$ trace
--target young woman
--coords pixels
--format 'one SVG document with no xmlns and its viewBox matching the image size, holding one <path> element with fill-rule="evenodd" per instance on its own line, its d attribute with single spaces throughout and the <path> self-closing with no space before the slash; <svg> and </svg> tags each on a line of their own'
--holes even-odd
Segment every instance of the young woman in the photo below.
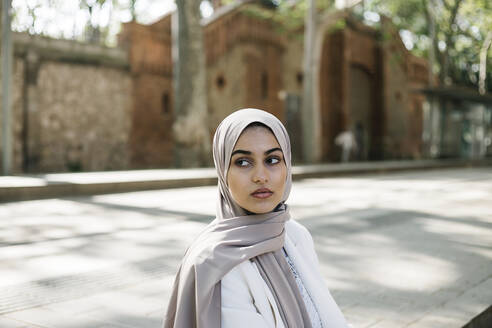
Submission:
<svg viewBox="0 0 492 328">
<path fill-rule="evenodd" d="M 274 328 L 289 328 L 316 327 L 335 328 L 348 327 L 344 317 L 328 291 L 321 276 L 312 238 L 306 228 L 290 218 L 287 202 L 292 183 L 291 174 L 291 150 L 288 134 L 280 121 L 269 113 L 256 109 L 244 109 L 235 112 L 224 119 L 217 129 L 213 143 L 213 156 L 218 175 L 218 189 L 217 218 L 205 228 L 186 252 L 176 277 L 164 322 L 164 328 L 219 328 Z"/>
</svg>

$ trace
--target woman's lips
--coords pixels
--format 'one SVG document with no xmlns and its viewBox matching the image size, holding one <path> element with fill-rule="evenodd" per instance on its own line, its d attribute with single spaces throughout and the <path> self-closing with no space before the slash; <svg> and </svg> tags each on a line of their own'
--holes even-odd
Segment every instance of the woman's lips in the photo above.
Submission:
<svg viewBox="0 0 492 328">
<path fill-rule="evenodd" d="M 264 199 L 270 197 L 273 193 L 272 191 L 266 188 L 262 188 L 257 190 L 250 194 L 255 198 Z"/>
</svg>

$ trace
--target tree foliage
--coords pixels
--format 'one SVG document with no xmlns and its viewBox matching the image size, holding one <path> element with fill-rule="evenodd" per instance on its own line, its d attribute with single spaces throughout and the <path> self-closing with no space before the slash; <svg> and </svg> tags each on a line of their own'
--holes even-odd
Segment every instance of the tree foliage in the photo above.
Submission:
<svg viewBox="0 0 492 328">
<path fill-rule="evenodd" d="M 302 31 L 305 21 L 305 16 L 308 5 L 308 0 L 280 0 L 276 1 L 270 0 L 257 0 L 257 6 L 251 6 L 247 9 L 247 13 L 257 17 L 270 20 L 276 23 L 275 25 L 279 32 L 285 33 L 289 33 L 289 36 L 297 36 L 302 37 Z M 317 11 L 321 13 L 328 9 L 333 8 L 333 0 L 317 0 L 316 3 Z M 232 3 L 234 0 L 230 0 Z"/>
<path fill-rule="evenodd" d="M 429 58 L 432 49 L 435 56 L 433 69 L 441 85 L 462 85 L 479 88 L 480 52 L 487 54 L 484 64 L 486 75 L 488 90 L 492 92 L 492 45 L 485 49 L 490 42 L 492 27 L 492 2 L 488 0 L 367 0 L 353 9 L 354 16 L 366 21 L 368 16 L 376 14 L 388 16 L 394 22 L 403 38 L 405 44 L 410 51 L 416 55 Z M 283 31 L 302 31 L 307 4 L 307 0 L 280 0 L 274 1 L 276 10 L 264 10 L 260 7 L 248 10 L 251 14 L 275 21 L 282 27 Z M 318 0 L 317 5 L 319 13 L 334 8 L 335 0 Z M 236 0 L 224 0 L 225 4 Z M 434 25 L 434 31 L 430 30 Z"/>
<path fill-rule="evenodd" d="M 400 30 L 407 34 L 406 44 L 416 55 L 429 56 L 430 47 L 433 47 L 436 57 L 434 71 L 438 74 L 441 85 L 447 85 L 451 84 L 477 87 L 480 58 L 480 51 L 488 34 L 492 29 L 492 3 L 488 0 L 394 0 L 390 1 L 380 0 L 369 0 L 367 4 L 367 9 L 381 13 L 391 17 Z M 490 72 L 492 68 L 492 63 L 490 58 L 492 53 L 489 48 L 487 64 L 487 80 L 492 79 Z M 431 39 L 430 20 L 435 22 L 435 40 Z"/>
<path fill-rule="evenodd" d="M 86 28 L 86 38 L 88 42 L 95 43 L 100 43 L 102 38 L 101 33 L 102 35 L 102 30 L 99 22 L 95 13 L 98 9 L 100 10 L 107 2 L 112 4 L 113 0 L 81 0 L 79 4 L 81 9 L 87 10 L 89 15 L 89 19 Z"/>
<path fill-rule="evenodd" d="M 150 6 L 162 0 L 83 0 L 77 1 L 55 0 L 13 0 L 13 30 L 33 34 L 44 35 L 57 38 L 73 39 L 115 46 L 116 35 L 120 29 L 122 21 L 135 20 L 139 18 L 136 5 L 140 5 L 140 14 L 146 6 Z M 170 2 L 174 0 L 163 0 Z"/>
</svg>

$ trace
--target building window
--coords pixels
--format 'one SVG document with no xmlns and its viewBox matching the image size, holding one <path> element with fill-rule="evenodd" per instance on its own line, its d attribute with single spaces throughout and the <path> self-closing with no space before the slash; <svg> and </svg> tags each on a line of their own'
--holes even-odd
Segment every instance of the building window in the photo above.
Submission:
<svg viewBox="0 0 492 328">
<path fill-rule="evenodd" d="M 226 81 L 225 83 L 225 79 L 223 75 L 224 74 L 219 74 L 219 75 L 216 79 L 216 84 L 218 88 L 218 89 L 222 89 L 225 85 Z"/>
<path fill-rule="evenodd" d="M 266 71 L 263 71 L 261 75 L 261 89 L 262 99 L 265 100 L 268 98 L 268 76 Z"/>
<path fill-rule="evenodd" d="M 302 72 L 298 72 L 296 75 L 296 79 L 298 84 L 301 85 L 302 85 L 303 81 L 303 74 Z"/>
<path fill-rule="evenodd" d="M 164 92 L 162 95 L 161 100 L 161 109 L 163 114 L 168 114 L 170 111 L 170 99 L 169 94 L 168 92 Z"/>
</svg>

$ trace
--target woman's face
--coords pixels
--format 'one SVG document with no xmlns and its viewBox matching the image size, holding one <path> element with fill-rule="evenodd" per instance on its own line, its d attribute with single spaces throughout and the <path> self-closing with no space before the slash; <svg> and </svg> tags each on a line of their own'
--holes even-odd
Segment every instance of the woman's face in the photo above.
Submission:
<svg viewBox="0 0 492 328">
<path fill-rule="evenodd" d="M 287 170 L 282 151 L 277 140 L 270 130 L 264 127 L 255 126 L 247 128 L 241 134 L 233 150 L 227 176 L 227 182 L 233 198 L 242 208 L 250 212 L 259 214 L 271 212 L 280 202 L 285 189 Z"/>
</svg>

